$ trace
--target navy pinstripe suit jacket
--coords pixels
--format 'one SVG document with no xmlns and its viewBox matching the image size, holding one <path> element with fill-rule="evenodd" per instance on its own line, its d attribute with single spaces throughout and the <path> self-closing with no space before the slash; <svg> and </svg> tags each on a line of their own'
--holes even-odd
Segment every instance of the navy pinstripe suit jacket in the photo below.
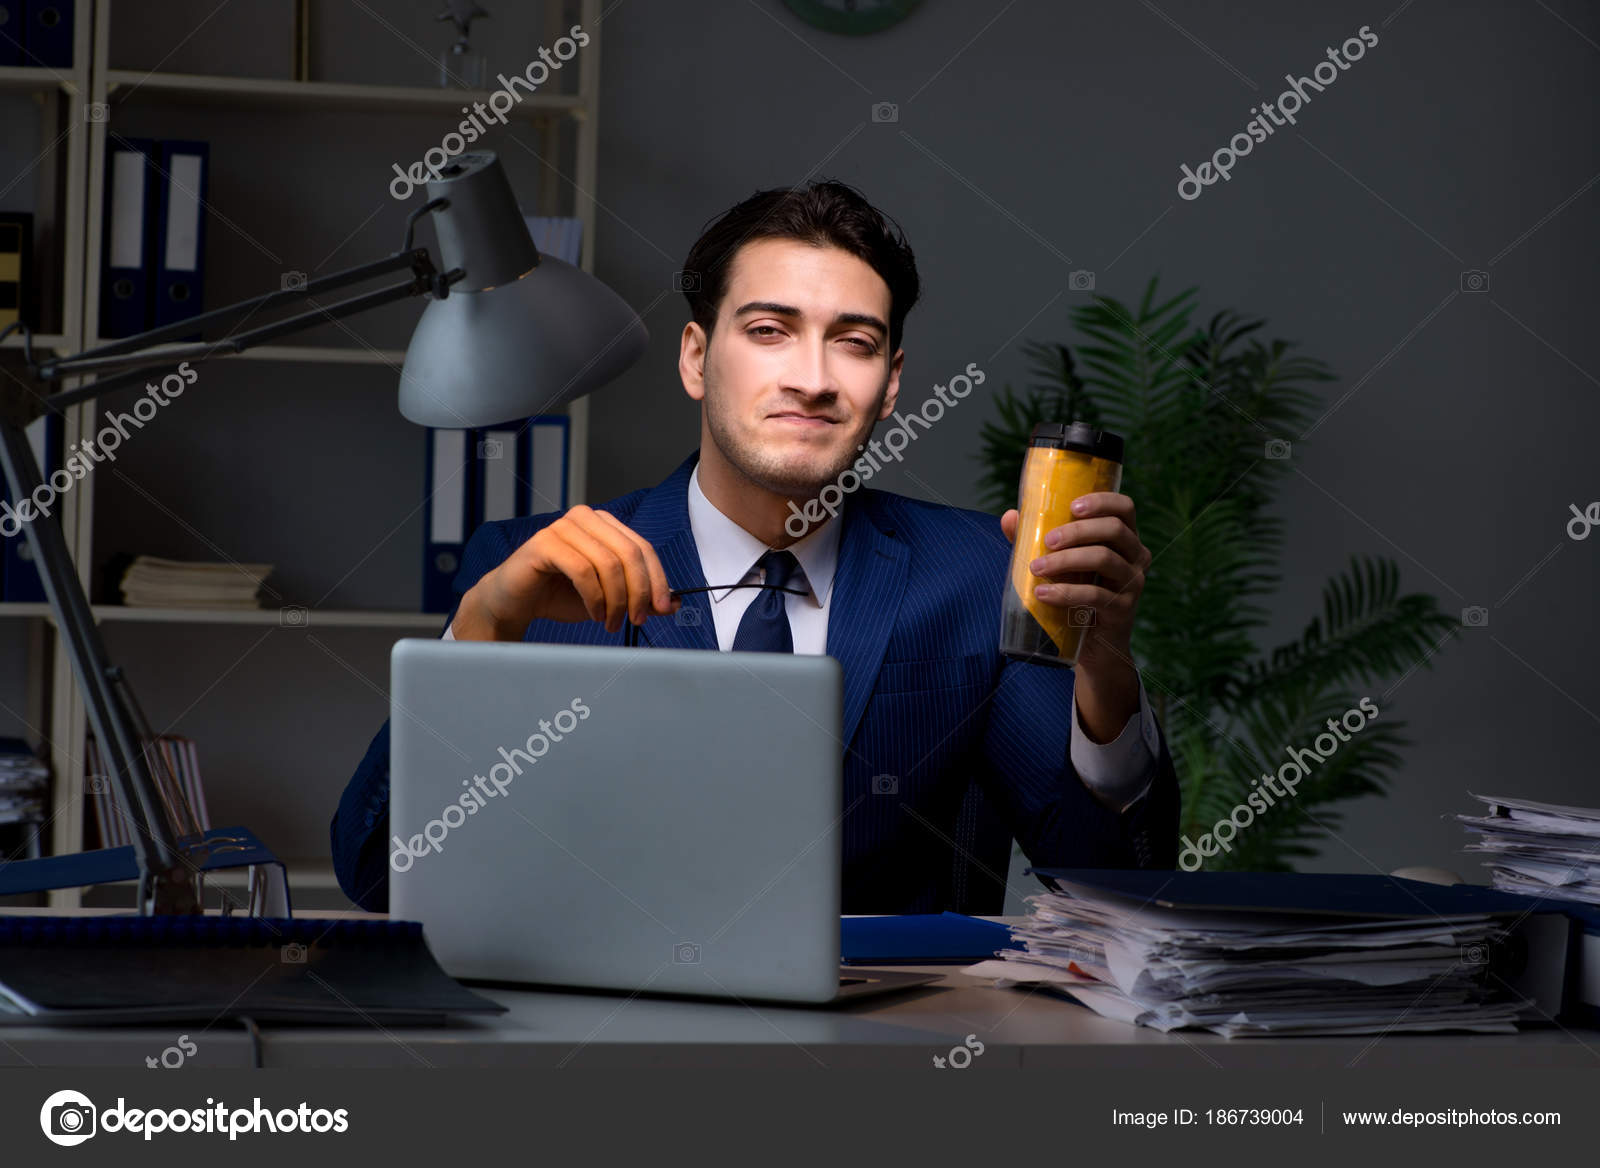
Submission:
<svg viewBox="0 0 1600 1168">
<path fill-rule="evenodd" d="M 1100 804 L 1080 781 L 1069 758 L 1073 671 L 1008 660 L 997 649 L 1001 598 L 1011 550 L 995 516 L 864 488 L 846 500 L 827 630 L 827 651 L 842 665 L 844 758 L 843 913 L 918 913 L 952 908 L 953 829 L 970 784 L 974 781 L 1035 866 L 1174 867 L 1177 853 L 1178 789 L 1164 735 L 1156 774 L 1147 794 L 1121 815 Z M 383 724 L 348 784 L 331 825 L 332 853 L 341 888 L 359 905 L 375 912 L 387 910 L 389 725 Z M 698 449 L 660 484 L 599 505 L 650 542 L 675 588 L 705 586 L 687 512 L 687 487 Z M 459 596 L 560 513 L 484 523 L 470 539 L 454 587 Z M 677 616 L 653 616 L 638 630 L 640 642 L 662 647 L 718 649 L 705 593 L 692 593 Z M 532 621 L 525 641 L 621 646 L 630 626 L 610 634 L 600 622 Z"/>
</svg>

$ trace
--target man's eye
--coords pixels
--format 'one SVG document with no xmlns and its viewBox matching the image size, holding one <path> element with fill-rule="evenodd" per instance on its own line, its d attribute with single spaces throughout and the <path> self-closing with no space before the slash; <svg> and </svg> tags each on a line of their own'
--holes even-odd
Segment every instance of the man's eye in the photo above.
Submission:
<svg viewBox="0 0 1600 1168">
<path fill-rule="evenodd" d="M 858 346 L 863 353 L 868 354 L 873 354 L 877 352 L 877 346 L 873 343 L 863 338 L 857 337 L 845 338 L 850 342 Z"/>
<path fill-rule="evenodd" d="M 780 331 L 774 326 L 755 326 L 748 330 L 748 335 L 767 334 L 777 335 Z"/>
</svg>

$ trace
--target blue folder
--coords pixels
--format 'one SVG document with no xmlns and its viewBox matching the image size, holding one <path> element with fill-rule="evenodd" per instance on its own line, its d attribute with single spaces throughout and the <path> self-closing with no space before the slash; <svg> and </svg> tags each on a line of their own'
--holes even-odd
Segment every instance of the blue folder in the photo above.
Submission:
<svg viewBox="0 0 1600 1168">
<path fill-rule="evenodd" d="M 456 598 L 453 587 L 467 540 L 473 529 L 479 488 L 476 449 L 471 429 L 429 429 L 426 433 L 426 460 L 424 485 L 422 611 L 447 613 L 455 606 Z"/>
<path fill-rule="evenodd" d="M 47 596 L 26 530 L 19 530 L 15 535 L 0 536 L 0 600 L 10 603 L 44 603 Z M 61 417 L 57 414 L 47 414 L 28 424 L 27 432 L 43 481 L 48 482 L 52 472 L 60 467 L 59 454 L 61 447 Z M 59 522 L 65 501 L 60 494 L 52 494 L 51 518 L 33 521 Z M 15 505 L 1 475 L 0 496 Z"/>
<path fill-rule="evenodd" d="M 152 326 L 151 294 L 155 278 L 156 249 L 155 244 L 160 188 L 158 184 L 156 146 L 152 140 L 124 138 L 115 134 L 107 144 L 100 315 L 98 330 L 100 338 L 120 338 L 144 332 Z"/>
<path fill-rule="evenodd" d="M 25 0 L 18 6 L 26 13 L 26 27 L 21 65 L 69 70 L 73 66 L 74 0 Z"/>
<path fill-rule="evenodd" d="M 25 38 L 25 16 L 22 0 L 0 0 L 0 67 L 15 67 L 24 65 L 23 43 Z"/>
<path fill-rule="evenodd" d="M 1018 948 L 1007 925 L 951 912 L 939 914 L 841 917 L 841 960 L 848 965 L 971 963 L 992 957 L 998 949 Z"/>
<path fill-rule="evenodd" d="M 157 182 L 160 190 L 154 286 L 152 301 L 153 328 L 177 323 L 202 313 L 209 160 L 209 146 L 206 142 L 169 140 L 159 143 Z M 182 339 L 198 340 L 199 334 Z"/>
</svg>

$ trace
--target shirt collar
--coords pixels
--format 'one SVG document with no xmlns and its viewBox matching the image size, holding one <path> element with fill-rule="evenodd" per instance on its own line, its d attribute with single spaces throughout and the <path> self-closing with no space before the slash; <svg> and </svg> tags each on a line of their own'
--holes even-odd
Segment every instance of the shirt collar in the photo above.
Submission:
<svg viewBox="0 0 1600 1168">
<path fill-rule="evenodd" d="M 730 593 L 733 584 L 740 583 L 754 571 L 756 563 L 770 548 L 723 513 L 707 498 L 700 486 L 697 461 L 688 486 L 687 505 L 691 529 L 707 583 L 717 580 L 717 591 L 708 594 L 714 602 L 720 602 Z M 836 515 L 830 517 L 787 548 L 799 562 L 811 591 L 810 598 L 819 608 L 826 607 L 835 575 L 841 523 Z"/>
</svg>

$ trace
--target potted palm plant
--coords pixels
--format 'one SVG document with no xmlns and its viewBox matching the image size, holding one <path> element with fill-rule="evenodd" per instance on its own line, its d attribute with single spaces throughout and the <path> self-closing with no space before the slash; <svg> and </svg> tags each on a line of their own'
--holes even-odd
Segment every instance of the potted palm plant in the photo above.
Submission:
<svg viewBox="0 0 1600 1168">
<path fill-rule="evenodd" d="M 1283 523 L 1271 510 L 1274 493 L 1300 449 L 1288 437 L 1305 431 L 1321 398 L 1311 386 L 1335 377 L 1320 360 L 1295 354 L 1290 341 L 1258 339 L 1264 321 L 1219 311 L 1204 328 L 1193 325 L 1195 288 L 1159 303 L 1154 279 L 1136 307 L 1099 294 L 1072 313 L 1078 344 L 1027 343 L 1034 381 L 1022 395 L 1006 387 L 998 396 L 998 418 L 982 427 L 983 504 L 997 513 L 1014 506 L 1030 430 L 1036 422 L 1080 419 L 1123 435 L 1127 450 L 1123 490 L 1137 500 L 1140 537 L 1153 554 L 1132 643 L 1148 694 L 1167 736 L 1182 793 L 1182 835 L 1195 840 L 1247 801 L 1256 779 L 1281 767 L 1289 749 L 1306 747 L 1385 678 L 1395 678 L 1425 662 L 1460 627 L 1429 594 L 1401 593 L 1398 568 L 1390 558 L 1360 554 L 1323 585 L 1321 606 L 1296 639 L 1263 652 L 1257 641 L 1268 616 L 1262 602 L 1278 586 Z M 1276 800 L 1204 867 L 1286 871 L 1340 823 L 1340 804 L 1385 790 L 1398 764 L 1404 725 L 1386 708 L 1299 783 L 1291 798 Z"/>
</svg>

